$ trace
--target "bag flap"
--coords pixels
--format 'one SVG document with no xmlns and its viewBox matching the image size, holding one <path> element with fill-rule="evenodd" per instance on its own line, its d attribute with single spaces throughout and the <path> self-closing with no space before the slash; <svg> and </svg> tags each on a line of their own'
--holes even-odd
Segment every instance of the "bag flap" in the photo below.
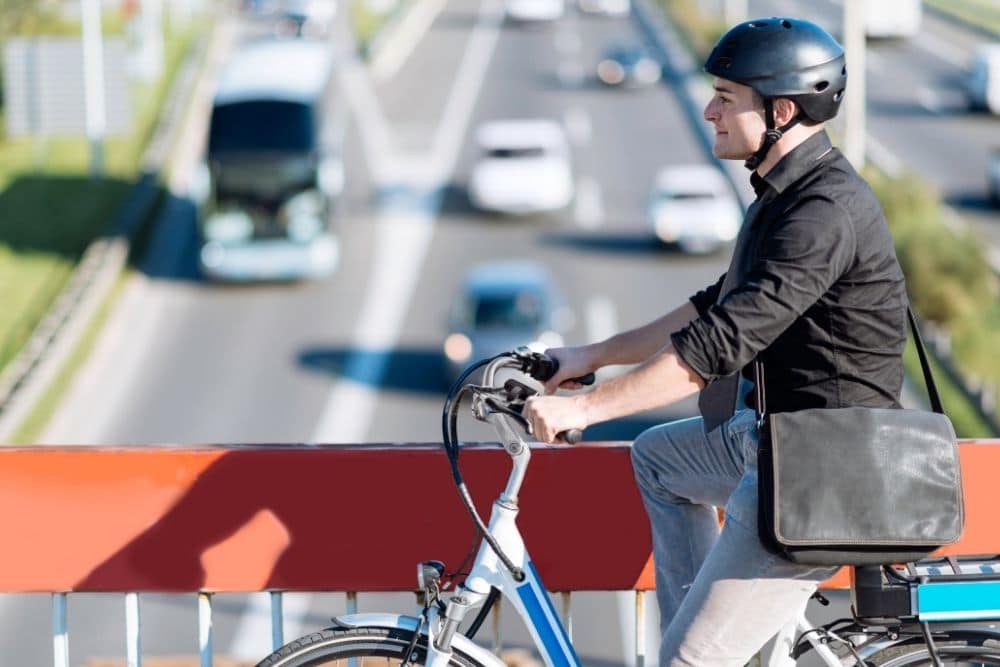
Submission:
<svg viewBox="0 0 1000 667">
<path fill-rule="evenodd" d="M 774 531 L 777 540 L 786 546 L 833 545 L 945 545 L 959 540 L 964 521 L 961 475 L 956 437 L 950 420 L 943 414 L 918 410 L 857 408 L 807 410 L 769 415 L 769 426 L 773 461 Z"/>
</svg>

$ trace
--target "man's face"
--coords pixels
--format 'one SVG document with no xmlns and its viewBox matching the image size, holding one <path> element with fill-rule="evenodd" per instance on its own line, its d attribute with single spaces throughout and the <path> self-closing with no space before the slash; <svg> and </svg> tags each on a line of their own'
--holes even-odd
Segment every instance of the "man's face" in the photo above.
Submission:
<svg viewBox="0 0 1000 667">
<path fill-rule="evenodd" d="M 713 153 L 717 158 L 723 159 L 746 160 L 760 147 L 766 126 L 763 115 L 763 109 L 749 86 L 716 77 L 713 83 L 715 93 L 705 108 L 703 114 L 704 119 L 713 125 L 715 131 Z"/>
</svg>

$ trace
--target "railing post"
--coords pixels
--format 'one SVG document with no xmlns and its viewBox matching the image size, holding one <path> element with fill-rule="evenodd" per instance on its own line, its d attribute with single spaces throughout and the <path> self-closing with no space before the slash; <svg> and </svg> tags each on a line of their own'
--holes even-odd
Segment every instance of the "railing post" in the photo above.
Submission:
<svg viewBox="0 0 1000 667">
<path fill-rule="evenodd" d="M 644 667 L 645 663 L 646 642 L 645 633 L 645 604 L 644 606 L 645 595 L 644 591 L 635 590 L 635 643 L 636 659 L 635 663 L 636 667 Z"/>
<path fill-rule="evenodd" d="M 53 639 L 54 667 L 69 667 L 68 631 L 67 626 L 67 598 L 66 593 L 52 593 L 52 606 L 53 612 L 52 619 Z"/>
<path fill-rule="evenodd" d="M 346 610 L 348 615 L 358 614 L 357 593 L 358 592 L 350 591 L 346 593 Z M 359 665 L 357 658 L 348 658 L 348 667 L 358 667 Z"/>
<path fill-rule="evenodd" d="M 139 596 L 137 592 L 128 592 L 125 597 L 126 615 L 125 613 L 126 627 L 126 639 L 127 667 L 141 667 L 141 646 L 140 623 Z"/>
<path fill-rule="evenodd" d="M 572 643 L 573 635 L 573 622 L 571 604 L 571 591 L 565 591 L 561 593 L 563 612 L 563 622 L 569 639 Z"/>
<path fill-rule="evenodd" d="M 283 599 L 281 591 L 270 591 L 271 611 L 272 641 L 272 648 L 275 652 L 284 645 L 283 636 Z"/>
<path fill-rule="evenodd" d="M 213 638 L 211 594 L 206 592 L 198 592 L 199 643 L 200 667 L 212 667 L 213 663 Z"/>
</svg>

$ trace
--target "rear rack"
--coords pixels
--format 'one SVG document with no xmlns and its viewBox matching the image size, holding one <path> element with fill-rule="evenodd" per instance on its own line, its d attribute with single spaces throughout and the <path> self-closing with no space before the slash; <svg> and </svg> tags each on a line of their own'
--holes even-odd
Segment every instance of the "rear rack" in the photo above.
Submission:
<svg viewBox="0 0 1000 667">
<path fill-rule="evenodd" d="M 896 566 L 877 566 L 855 567 L 852 580 L 852 601 L 856 617 L 869 622 L 913 621 L 928 622 L 1000 619 L 1000 555 L 979 555 L 975 556 L 948 556 L 923 560 L 900 567 Z"/>
</svg>

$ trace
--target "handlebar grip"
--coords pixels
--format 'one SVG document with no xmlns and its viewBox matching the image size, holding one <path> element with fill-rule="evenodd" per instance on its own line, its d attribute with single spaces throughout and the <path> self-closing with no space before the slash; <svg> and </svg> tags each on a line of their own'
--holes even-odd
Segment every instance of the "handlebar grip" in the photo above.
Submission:
<svg viewBox="0 0 1000 667">
<path fill-rule="evenodd" d="M 567 444 L 575 445 L 581 441 L 583 436 L 582 431 L 578 429 L 570 429 L 562 432 L 557 435 L 558 438 Z"/>
<path fill-rule="evenodd" d="M 539 353 L 534 355 L 534 363 L 527 371 L 537 380 L 544 382 L 551 378 L 558 372 L 559 366 L 558 359 Z M 593 385 L 596 379 L 595 374 L 592 372 L 576 378 L 572 378 L 567 381 L 577 382 L 582 385 Z"/>
</svg>

